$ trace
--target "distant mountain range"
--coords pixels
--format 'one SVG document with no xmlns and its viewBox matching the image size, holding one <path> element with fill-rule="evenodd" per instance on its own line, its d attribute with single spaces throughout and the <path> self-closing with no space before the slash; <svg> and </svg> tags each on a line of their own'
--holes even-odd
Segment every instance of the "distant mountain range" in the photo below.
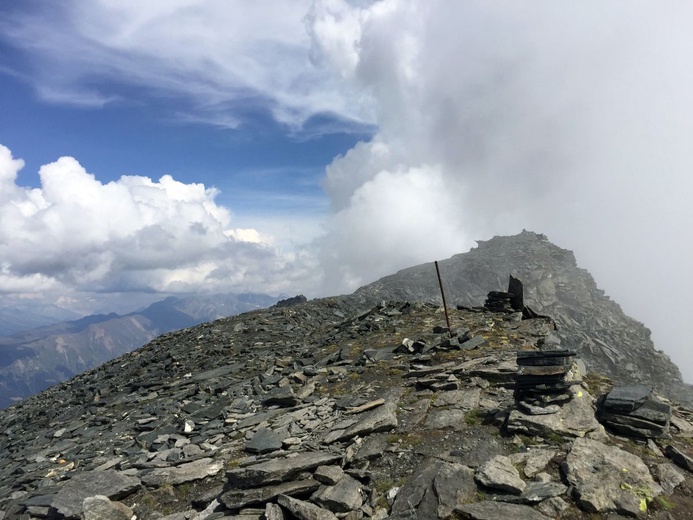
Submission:
<svg viewBox="0 0 693 520">
<path fill-rule="evenodd" d="M 17 400 L 33 395 L 55 384 L 121 355 L 136 349 L 161 334 L 248 311 L 268 307 L 277 302 L 278 298 L 262 294 L 222 294 L 209 296 L 171 297 L 151 305 L 143 310 L 124 315 L 112 313 L 87 316 L 76 320 L 55 322 L 58 316 L 75 317 L 69 312 L 58 308 L 42 309 L 43 313 L 34 314 L 5 308 L 0 311 L 4 331 L 14 331 L 12 335 L 0 338 L 0 408 L 5 408 Z M 32 323 L 38 324 L 36 328 L 25 329 Z"/>
<path fill-rule="evenodd" d="M 10 336 L 17 333 L 54 324 L 59 322 L 78 319 L 82 316 L 75 312 L 54 305 L 27 305 L 21 306 L 17 305 L 7 306 L 0 305 L 0 337 Z"/>
</svg>

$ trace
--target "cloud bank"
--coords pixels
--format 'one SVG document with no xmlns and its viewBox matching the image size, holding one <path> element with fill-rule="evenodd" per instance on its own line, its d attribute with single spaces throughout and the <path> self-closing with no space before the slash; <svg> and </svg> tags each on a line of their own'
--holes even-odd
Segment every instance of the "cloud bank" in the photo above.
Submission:
<svg viewBox="0 0 693 520">
<path fill-rule="evenodd" d="M 166 175 L 156 182 L 146 177 L 124 176 L 116 181 L 103 184 L 71 157 L 63 157 L 40 168 L 41 188 L 28 189 L 16 185 L 17 174 L 24 162 L 13 158 L 9 149 L 0 144 L 0 294 L 28 293 L 55 294 L 145 292 L 167 293 L 243 291 L 258 290 L 276 294 L 291 286 L 295 277 L 303 275 L 294 253 L 284 254 L 257 230 L 232 228 L 233 218 L 229 210 L 215 203 L 216 190 L 199 184 L 183 184 Z"/>
<path fill-rule="evenodd" d="M 645 2 L 537 2 L 531 8 L 516 2 L 384 0 L 360 9 L 335 0 L 318 3 L 312 12 L 316 47 L 339 76 L 374 97 L 379 131 L 371 142 L 361 143 L 328 166 L 325 187 L 333 204 L 322 260 L 336 288 L 345 282 L 353 287 L 410 264 L 445 257 L 474 245 L 473 239 L 517 232 L 524 228 L 547 234 L 556 244 L 575 250 L 579 264 L 590 269 L 600 285 L 630 313 L 653 328 L 655 343 L 675 357 L 683 369 L 693 361 L 688 338 L 685 293 L 693 284 L 689 262 L 693 255 L 690 226 L 693 221 L 693 148 L 688 143 L 693 133 L 693 73 L 688 65 L 693 39 L 685 23 L 693 14 L 690 4 L 675 1 L 664 8 Z"/>
</svg>

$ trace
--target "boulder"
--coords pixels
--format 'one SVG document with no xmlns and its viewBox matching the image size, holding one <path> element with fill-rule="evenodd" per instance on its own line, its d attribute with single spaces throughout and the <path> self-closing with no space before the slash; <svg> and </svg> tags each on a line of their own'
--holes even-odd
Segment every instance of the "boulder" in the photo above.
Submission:
<svg viewBox="0 0 693 520">
<path fill-rule="evenodd" d="M 456 508 L 469 501 L 476 495 L 477 487 L 473 479 L 474 474 L 473 470 L 461 464 L 451 463 L 431 458 L 424 461 L 407 482 L 398 492 L 393 503 L 391 512 L 392 518 L 406 518 L 414 511 L 418 518 L 448 518 Z"/>
<path fill-rule="evenodd" d="M 326 486 L 322 486 L 312 495 L 311 500 L 319 505 L 336 513 L 345 513 L 360 508 L 363 502 L 362 487 L 358 481 L 348 475 L 344 475 L 335 485 Z"/>
<path fill-rule="evenodd" d="M 560 408 L 558 412 L 552 414 L 538 415 L 526 414 L 518 410 L 512 410 L 508 417 L 506 428 L 508 432 L 532 435 L 548 436 L 555 434 L 577 437 L 583 437 L 593 432 L 597 434 L 601 433 L 603 429 L 595 417 L 595 410 L 592 403 L 593 398 L 583 387 L 576 385 L 569 388 L 572 399 Z"/>
<path fill-rule="evenodd" d="M 275 459 L 244 467 L 233 469 L 227 472 L 227 478 L 230 485 L 241 489 L 245 488 L 262 486 L 279 483 L 288 480 L 298 473 L 314 469 L 322 465 L 328 465 L 342 460 L 342 453 L 320 452 L 307 452 L 298 456 Z"/>
<path fill-rule="evenodd" d="M 202 479 L 216 474 L 224 468 L 224 461 L 207 458 L 203 458 L 176 466 L 156 469 L 142 477 L 142 482 L 146 485 L 152 487 L 158 487 L 164 484 L 178 485 L 183 483 Z"/>
<path fill-rule="evenodd" d="M 500 502 L 484 501 L 461 506 L 456 509 L 457 513 L 461 514 L 463 518 L 475 520 L 498 520 L 502 519 L 523 520 L 550 520 L 550 518 L 525 505 L 512 504 Z"/>
<path fill-rule="evenodd" d="M 99 495 L 104 496 L 111 500 L 118 500 L 126 497 L 139 489 L 141 484 L 139 479 L 114 470 L 80 472 L 64 484 L 52 500 L 51 506 L 66 518 L 77 517 L 83 513 L 83 502 L 87 498 Z"/>
<path fill-rule="evenodd" d="M 495 489 L 506 491 L 517 494 L 522 493 L 526 486 L 525 482 L 521 478 L 518 471 L 513 464 L 510 458 L 499 454 L 488 461 L 478 468 L 475 474 L 475 479 L 485 487 Z"/>
<path fill-rule="evenodd" d="M 113 502 L 103 495 L 96 495 L 96 496 L 85 498 L 82 505 L 84 520 L 131 520 L 133 516 L 133 512 L 130 508 L 119 502 Z"/>
<path fill-rule="evenodd" d="M 587 511 L 600 513 L 613 512 L 630 515 L 646 511 L 648 502 L 663 491 L 660 485 L 654 481 L 647 467 L 640 458 L 615 446 L 609 446 L 592 439 L 576 439 L 564 462 L 563 469 L 567 480 L 575 489 L 576 500 L 581 508 Z"/>
<path fill-rule="evenodd" d="M 260 428 L 246 444 L 245 449 L 251 453 L 258 453 L 263 454 L 281 449 L 285 435 L 282 435 L 268 428 Z"/>
<path fill-rule="evenodd" d="M 304 501 L 292 498 L 285 495 L 280 495 L 278 498 L 278 503 L 293 515 L 300 520 L 338 520 L 338 517 L 333 513 L 309 502 Z"/>
</svg>

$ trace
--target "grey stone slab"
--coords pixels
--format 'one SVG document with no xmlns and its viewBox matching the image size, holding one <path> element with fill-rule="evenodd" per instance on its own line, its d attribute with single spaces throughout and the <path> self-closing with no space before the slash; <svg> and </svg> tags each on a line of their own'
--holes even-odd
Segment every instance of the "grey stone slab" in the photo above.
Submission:
<svg viewBox="0 0 693 520">
<path fill-rule="evenodd" d="M 78 516 L 83 513 L 83 502 L 86 498 L 102 494 L 112 500 L 119 500 L 133 493 L 140 488 L 141 484 L 138 478 L 124 475 L 120 472 L 114 470 L 94 471 L 79 473 L 66 482 L 60 490 L 54 497 L 50 505 L 67 518 Z"/>
<path fill-rule="evenodd" d="M 647 467 L 640 458 L 615 446 L 610 446 L 591 439 L 577 439 L 567 456 L 563 467 L 566 479 L 575 489 L 575 497 L 580 507 L 589 512 L 630 512 L 634 502 L 638 508 L 646 497 L 654 497 L 662 493 L 662 487 L 654 481 Z"/>
<path fill-rule="evenodd" d="M 484 501 L 475 503 L 464 505 L 456 509 L 456 512 L 461 513 L 464 518 L 475 520 L 499 520 L 503 519 L 522 520 L 551 520 L 550 518 L 540 513 L 529 506 L 499 502 Z"/>
<path fill-rule="evenodd" d="M 650 396 L 652 392 L 651 387 L 644 385 L 629 385 L 616 387 L 607 395 L 603 403 L 606 410 L 616 412 L 629 412 L 634 410 L 643 404 Z"/>
<path fill-rule="evenodd" d="M 431 458 L 425 460 L 415 471 L 397 494 L 391 508 L 391 516 L 396 517 L 396 515 L 410 515 L 414 510 L 418 518 L 436 518 L 439 504 L 433 486 L 433 481 L 443 465 L 442 461 Z"/>
<path fill-rule="evenodd" d="M 334 485 L 326 485 L 322 486 L 312 495 L 311 500 L 319 505 L 336 513 L 346 513 L 350 511 L 359 509 L 363 503 L 362 487 L 360 483 L 349 475 L 345 475 Z"/>
<path fill-rule="evenodd" d="M 233 510 L 251 506 L 261 505 L 273 500 L 280 495 L 293 496 L 299 494 L 309 494 L 315 492 L 321 486 L 318 481 L 311 479 L 307 479 L 282 483 L 275 485 L 245 490 L 238 490 L 232 489 L 222 494 L 219 499 L 228 508 Z"/>
<path fill-rule="evenodd" d="M 478 409 L 481 392 L 481 388 L 473 388 L 471 389 L 464 389 L 448 391 L 437 394 L 432 404 L 435 407 L 442 407 L 447 406 L 467 410 Z"/>
<path fill-rule="evenodd" d="M 511 493 L 520 494 L 525 489 L 526 485 L 520 476 L 518 471 L 513 464 L 509 457 L 502 455 L 497 455 L 479 467 L 475 474 L 476 480 L 484 486 L 488 488 L 503 490 Z"/>
<path fill-rule="evenodd" d="M 282 443 L 286 435 L 284 435 L 267 428 L 260 428 L 246 444 L 245 447 L 246 451 L 253 453 L 268 453 L 282 448 Z"/>
<path fill-rule="evenodd" d="M 680 469 L 670 463 L 663 463 L 653 467 L 653 473 L 657 478 L 658 481 L 666 493 L 673 493 L 678 486 L 685 481 L 686 478 Z"/>
<path fill-rule="evenodd" d="M 478 489 L 474 480 L 474 470 L 461 464 L 444 462 L 440 467 L 433 479 L 432 487 L 438 501 L 437 508 L 437 514 L 438 518 L 447 518 L 451 516 L 455 509 L 462 505 L 470 502 L 476 495 Z"/>
<path fill-rule="evenodd" d="M 227 472 L 228 481 L 230 485 L 240 488 L 254 487 L 279 483 L 288 479 L 301 472 L 311 470 L 319 466 L 332 464 L 342 460 L 342 453 L 322 452 L 307 452 L 297 456 L 271 460 L 241 468 L 237 468 Z"/>
<path fill-rule="evenodd" d="M 333 513 L 329 511 L 311 503 L 289 497 L 281 494 L 278 498 L 279 505 L 286 509 L 299 520 L 338 520 L 338 517 Z"/>
<path fill-rule="evenodd" d="M 262 403 L 267 406 L 276 405 L 284 407 L 291 407 L 295 406 L 299 403 L 299 399 L 295 395 L 292 388 L 288 386 L 274 388 L 263 398 Z"/>
<path fill-rule="evenodd" d="M 396 402 L 388 401 L 383 405 L 371 410 L 357 416 L 358 422 L 349 427 L 341 434 L 337 440 L 342 441 L 351 439 L 357 436 L 364 436 L 373 433 L 388 431 L 396 427 L 398 423 L 396 412 Z"/>
<path fill-rule="evenodd" d="M 690 457 L 677 448 L 669 444 L 665 449 L 665 453 L 675 464 L 684 469 L 690 472 L 693 472 L 693 458 Z"/>
<path fill-rule="evenodd" d="M 456 409 L 435 409 L 430 412 L 425 423 L 426 428 L 431 429 L 451 429 L 455 431 L 464 431 L 467 427 L 465 420 L 466 410 Z"/>
<path fill-rule="evenodd" d="M 142 482 L 146 485 L 152 487 L 158 487 L 164 484 L 178 485 L 183 483 L 202 479 L 216 474 L 223 469 L 225 463 L 221 460 L 216 460 L 209 458 L 203 458 L 192 462 L 182 464 L 178 466 L 156 469 L 142 476 Z"/>
<path fill-rule="evenodd" d="M 133 516 L 133 511 L 125 505 L 119 502 L 112 502 L 106 497 L 98 494 L 97 496 L 85 498 L 83 502 L 83 512 L 84 520 L 131 520 Z"/>
<path fill-rule="evenodd" d="M 320 466 L 315 470 L 314 474 L 314 478 L 321 483 L 329 485 L 333 485 L 340 481 L 344 475 L 344 471 L 340 466 L 336 465 L 330 466 Z"/>
</svg>

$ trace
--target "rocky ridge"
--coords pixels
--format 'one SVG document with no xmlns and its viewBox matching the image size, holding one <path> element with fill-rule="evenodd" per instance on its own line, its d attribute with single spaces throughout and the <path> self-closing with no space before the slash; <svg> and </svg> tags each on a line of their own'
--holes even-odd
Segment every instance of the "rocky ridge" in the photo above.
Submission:
<svg viewBox="0 0 693 520">
<path fill-rule="evenodd" d="M 557 333 L 564 347 L 576 351 L 591 372 L 604 374 L 624 384 L 640 383 L 653 386 L 666 395 L 693 404 L 693 386 L 683 383 L 680 371 L 667 355 L 656 349 L 651 339 L 651 331 L 641 323 L 625 315 L 620 306 L 600 290 L 588 271 L 578 267 L 573 252 L 559 247 L 549 241 L 545 235 L 525 231 L 513 236 L 498 236 L 486 241 L 478 241 L 478 246 L 470 251 L 439 262 L 448 304 L 472 307 L 481 304 L 489 291 L 506 288 L 509 273 L 524 281 L 526 303 L 539 314 L 552 316 L 558 325 Z M 382 299 L 441 303 L 434 264 L 427 263 L 405 269 L 358 289 L 353 297 L 365 304 L 374 304 Z"/>
<path fill-rule="evenodd" d="M 18 401 L 82 372 L 142 346 L 164 332 L 186 328 L 201 323 L 255 309 L 268 307 L 276 302 L 277 298 L 259 294 L 218 294 L 206 296 L 170 297 L 151 305 L 144 309 L 125 315 L 112 314 L 87 316 L 77 320 L 62 322 L 18 333 L 10 337 L 0 337 L 0 408 L 5 408 Z"/>
<path fill-rule="evenodd" d="M 596 402 L 612 388 L 608 378 L 581 374 L 579 361 L 559 371 L 570 394 L 546 404 L 549 413 L 518 409 L 516 390 L 518 352 L 539 352 L 551 345 L 559 349 L 550 318 L 521 319 L 516 313 L 494 313 L 486 309 L 450 310 L 452 331 L 447 329 L 441 307 L 430 304 L 382 302 L 365 310 L 354 298 L 329 298 L 240 315 L 161 336 L 142 348 L 0 412 L 0 518 L 166 519 L 319 519 L 452 518 L 497 519 L 511 515 L 518 520 L 636 517 L 662 519 L 691 518 L 693 411 L 657 396 L 672 412 L 666 433 L 656 438 L 620 437 L 597 421 Z M 611 396 L 623 408 L 631 408 L 626 391 Z"/>
</svg>

